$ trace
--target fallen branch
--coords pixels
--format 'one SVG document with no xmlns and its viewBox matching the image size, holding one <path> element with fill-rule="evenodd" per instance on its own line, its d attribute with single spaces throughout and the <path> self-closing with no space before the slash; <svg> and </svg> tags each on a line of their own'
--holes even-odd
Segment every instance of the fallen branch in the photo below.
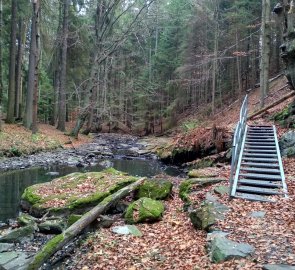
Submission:
<svg viewBox="0 0 295 270">
<path fill-rule="evenodd" d="M 248 117 L 247 119 L 250 120 L 256 116 L 257 116 L 268 110 L 277 105 L 286 100 L 294 95 L 295 95 L 295 91 L 293 91 L 291 92 L 285 96 L 278 100 L 266 107 L 256 112 L 255 112 Z"/>
<path fill-rule="evenodd" d="M 49 259 L 52 255 L 60 249 L 83 230 L 86 227 L 117 202 L 125 197 L 133 191 L 140 185 L 144 182 L 145 178 L 141 178 L 133 183 L 123 188 L 111 195 L 107 197 L 95 207 L 91 210 L 83 215 L 80 219 L 73 224 L 62 233 L 58 235 L 53 238 L 43 247 L 41 251 L 36 254 L 33 259 L 28 268 L 28 270 L 35 270 L 39 269 L 45 261 Z"/>
</svg>

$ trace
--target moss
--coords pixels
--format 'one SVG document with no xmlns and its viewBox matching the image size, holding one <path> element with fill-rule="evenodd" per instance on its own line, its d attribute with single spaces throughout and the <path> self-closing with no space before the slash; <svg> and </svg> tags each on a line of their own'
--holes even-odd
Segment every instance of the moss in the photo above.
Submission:
<svg viewBox="0 0 295 270">
<path fill-rule="evenodd" d="M 73 215 L 70 215 L 67 221 L 67 225 L 68 227 L 70 226 L 79 220 L 82 216 L 83 215 L 77 215 L 71 214 Z"/>
<path fill-rule="evenodd" d="M 203 172 L 199 170 L 195 169 L 194 169 L 190 171 L 189 172 L 188 174 L 189 178 L 209 178 L 216 177 L 216 175 L 212 174 L 206 174 Z"/>
<path fill-rule="evenodd" d="M 191 191 L 192 186 L 192 182 L 190 180 L 186 180 L 182 182 L 181 183 L 179 187 L 179 196 L 182 200 L 182 201 L 186 202 L 190 202 L 189 198 L 189 194 Z"/>
<path fill-rule="evenodd" d="M 125 214 L 125 218 L 126 222 L 131 224 L 135 223 L 146 222 L 151 222 L 159 220 L 161 218 L 164 211 L 164 206 L 162 202 L 158 201 L 148 198 L 140 198 L 140 199 L 136 201 L 129 205 L 127 209 Z"/>
<path fill-rule="evenodd" d="M 22 214 L 17 218 L 17 222 L 22 226 L 30 225 L 34 225 L 36 222 L 36 218 L 33 217 L 27 214 L 24 213 Z"/>
<path fill-rule="evenodd" d="M 200 160 L 194 164 L 193 168 L 196 169 L 201 169 L 211 167 L 214 165 L 214 161 L 212 159 L 208 158 L 204 158 Z"/>
<path fill-rule="evenodd" d="M 99 203 L 108 196 L 139 179 L 137 177 L 129 176 L 126 173 L 118 171 L 112 168 L 110 168 L 101 172 L 77 173 L 73 173 L 56 179 L 50 183 L 38 184 L 27 188 L 21 198 L 30 205 L 31 214 L 38 217 L 48 211 L 51 213 L 67 215 L 76 210 L 80 211 L 86 208 L 94 206 Z M 90 183 L 94 189 L 91 193 L 83 192 L 84 189 L 79 188 L 84 185 L 86 181 L 90 181 Z M 47 195 L 42 197 L 37 195 L 39 190 L 43 189 L 44 188 L 50 191 Z M 56 205 L 55 200 L 61 202 L 58 207 L 51 208 L 51 205 Z M 75 188 L 76 192 L 72 192 Z M 60 192 L 53 192 L 57 190 Z"/>
<path fill-rule="evenodd" d="M 33 186 L 27 187 L 24 192 L 21 198 L 26 201 L 33 205 L 37 204 L 38 203 L 42 202 L 42 200 L 41 196 L 39 196 L 34 193 L 36 189 L 37 186 L 35 185 Z"/>
<path fill-rule="evenodd" d="M 138 199 L 138 198 L 147 197 L 156 200 L 162 200 L 167 198 L 170 194 L 173 186 L 171 182 L 167 180 L 161 179 L 148 179 L 139 187 L 136 193 L 135 197 Z"/>
<path fill-rule="evenodd" d="M 54 237 L 48 242 L 46 244 L 39 253 L 35 256 L 33 260 L 28 267 L 28 270 L 35 270 L 39 269 L 44 262 L 54 253 L 56 246 L 60 244 L 64 239 L 64 238 L 63 234 L 60 234 Z"/>
</svg>

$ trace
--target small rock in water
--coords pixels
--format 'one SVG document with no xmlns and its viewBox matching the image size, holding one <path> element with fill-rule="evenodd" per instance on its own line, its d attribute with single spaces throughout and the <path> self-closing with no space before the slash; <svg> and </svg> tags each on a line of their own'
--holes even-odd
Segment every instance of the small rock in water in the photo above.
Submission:
<svg viewBox="0 0 295 270">
<path fill-rule="evenodd" d="M 117 226 L 112 228 L 112 232 L 119 234 L 128 235 L 130 234 L 134 236 L 142 236 L 142 232 L 134 225 L 126 225 L 124 226 Z"/>
<path fill-rule="evenodd" d="M 46 173 L 46 175 L 53 176 L 59 176 L 59 172 L 50 172 Z"/>
<path fill-rule="evenodd" d="M 113 163 L 109 160 L 106 160 L 102 161 L 98 164 L 106 168 L 108 168 L 113 167 Z"/>
</svg>

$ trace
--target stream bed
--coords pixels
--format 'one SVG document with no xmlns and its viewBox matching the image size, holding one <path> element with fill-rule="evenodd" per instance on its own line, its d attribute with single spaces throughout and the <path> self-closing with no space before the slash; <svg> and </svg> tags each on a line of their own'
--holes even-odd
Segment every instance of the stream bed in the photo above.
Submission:
<svg viewBox="0 0 295 270">
<path fill-rule="evenodd" d="M 151 177 L 156 175 L 165 173 L 172 176 L 179 176 L 183 173 L 176 167 L 168 166 L 156 159 L 154 155 L 145 150 L 145 145 L 139 144 L 136 137 L 112 134 L 96 135 L 93 144 L 84 145 L 77 149 L 69 149 L 54 151 L 56 152 L 42 153 L 26 157 L 11 158 L 0 163 L 0 168 L 2 171 L 0 174 L 0 224 L 10 219 L 16 218 L 19 213 L 19 206 L 20 198 L 25 188 L 33 184 L 46 182 L 59 177 L 75 172 L 100 171 L 106 168 L 111 167 L 135 176 L 144 176 Z"/>
</svg>

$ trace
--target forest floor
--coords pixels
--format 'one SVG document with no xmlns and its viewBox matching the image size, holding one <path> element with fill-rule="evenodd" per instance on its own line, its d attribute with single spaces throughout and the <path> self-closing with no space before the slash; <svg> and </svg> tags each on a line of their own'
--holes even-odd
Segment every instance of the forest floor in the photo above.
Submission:
<svg viewBox="0 0 295 270">
<path fill-rule="evenodd" d="M 58 130 L 54 127 L 49 125 L 43 124 L 38 124 L 38 133 L 34 134 L 29 130 L 25 129 L 22 125 L 18 124 L 2 124 L 2 130 L 0 133 L 0 156 L 9 156 L 7 157 L 32 154 L 43 151 L 48 151 L 53 150 L 57 148 L 63 147 L 65 148 L 76 147 L 83 144 L 91 142 L 92 138 L 81 134 L 78 139 L 75 139 L 66 135 L 65 133 Z"/>
<path fill-rule="evenodd" d="M 101 229 L 86 240 L 72 258 L 73 262 L 68 264 L 69 269 L 81 269 L 85 270 L 98 269 L 125 269 L 129 270 L 146 269 L 185 269 L 189 270 L 210 269 L 214 270 L 229 269 L 243 269 L 247 270 L 262 269 L 264 264 L 274 264 L 295 265 L 295 177 L 295 158 L 285 158 L 283 160 L 289 194 L 289 198 L 276 198 L 276 203 L 251 202 L 240 199 L 229 200 L 227 195 L 219 196 L 219 201 L 231 209 L 226 215 L 224 220 L 219 222 L 218 228 L 229 233 L 228 238 L 235 241 L 248 243 L 255 247 L 255 253 L 250 259 L 233 260 L 217 264 L 211 263 L 206 249 L 207 233 L 203 231 L 194 229 L 189 219 L 187 212 L 183 211 L 183 204 L 178 195 L 178 186 L 182 179 L 176 178 L 170 178 L 174 183 L 173 196 L 165 204 L 166 209 L 163 218 L 160 222 L 152 224 L 138 224 L 137 226 L 144 235 L 140 237 L 115 235 L 110 229 Z M 182 121 L 198 121 L 198 127 L 191 130 L 184 135 L 179 133 L 179 129 L 174 131 L 174 145 L 181 141 L 182 145 L 192 145 L 214 125 L 224 128 L 232 132 L 239 117 L 240 106 L 243 99 L 243 97 L 213 117 L 205 118 L 202 122 L 195 120 L 203 117 L 200 112 Z M 269 94 L 266 100 L 266 105 L 270 104 L 290 92 L 288 88 L 282 88 L 286 83 L 286 79 L 282 77 L 272 82 Z M 280 111 L 293 100 L 290 98 L 251 121 L 252 124 L 273 124 L 270 115 Z M 259 110 L 259 88 L 249 93 L 249 113 Z M 213 168 L 213 174 L 217 173 L 219 177 L 229 178 L 230 166 L 225 165 L 219 168 Z M 207 192 L 213 191 L 214 185 L 199 191 L 193 201 L 198 205 L 205 197 Z M 254 218 L 249 215 L 254 211 L 266 212 L 264 218 Z M 277 126 L 279 137 L 288 130 Z M 124 225 L 123 219 L 119 219 L 114 225 Z"/>
</svg>

